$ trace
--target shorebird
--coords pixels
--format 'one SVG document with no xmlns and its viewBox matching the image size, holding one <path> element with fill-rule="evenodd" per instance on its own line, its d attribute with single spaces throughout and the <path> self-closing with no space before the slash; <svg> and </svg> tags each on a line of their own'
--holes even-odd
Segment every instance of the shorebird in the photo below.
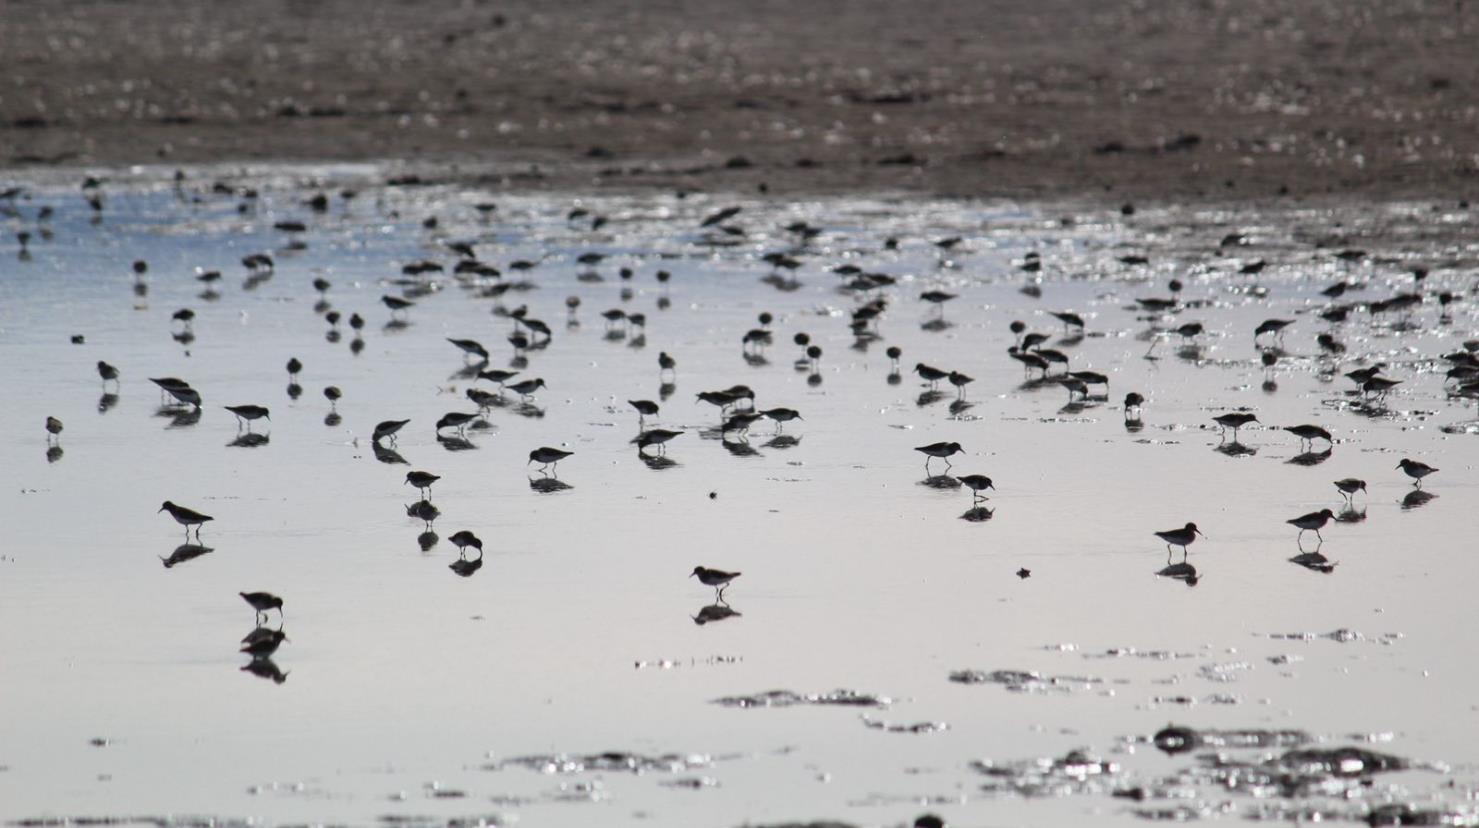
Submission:
<svg viewBox="0 0 1479 828">
<path fill-rule="evenodd" d="M 781 431 L 785 422 L 803 419 L 800 413 L 794 409 L 780 407 L 760 411 L 759 413 L 775 422 L 777 432 Z"/>
<path fill-rule="evenodd" d="M 891 360 L 891 373 L 898 373 L 899 367 L 899 360 L 902 355 L 902 349 L 896 346 L 890 346 L 886 351 L 886 356 Z"/>
<path fill-rule="evenodd" d="M 162 401 L 167 401 L 170 395 L 171 389 L 190 389 L 189 383 L 181 379 L 173 377 L 163 377 L 161 378 L 149 378 L 151 382 L 157 385 L 161 390 L 161 397 Z"/>
<path fill-rule="evenodd" d="M 546 387 L 545 381 L 541 378 L 533 378 L 506 386 L 509 390 L 513 391 L 526 399 L 538 389 Z"/>
<path fill-rule="evenodd" d="M 640 453 L 648 446 L 657 445 L 660 453 L 666 452 L 662 445 L 685 432 L 671 431 L 663 429 L 651 429 L 640 433 L 636 440 Z"/>
<path fill-rule="evenodd" d="M 540 471 L 545 472 L 550 471 L 557 467 L 559 461 L 574 454 L 572 452 L 550 447 L 540 447 L 530 452 L 528 463 L 538 462 L 542 464 Z"/>
<path fill-rule="evenodd" d="M 165 389 L 168 394 L 176 400 L 181 403 L 192 406 L 199 410 L 202 406 L 202 399 L 199 393 L 191 387 L 186 386 L 182 387 L 169 387 Z"/>
<path fill-rule="evenodd" d="M 167 511 L 175 520 L 186 528 L 186 539 L 188 540 L 191 526 L 195 526 L 197 541 L 199 537 L 200 526 L 214 518 L 184 507 L 179 506 L 170 501 L 165 501 L 158 511 L 163 512 Z"/>
<path fill-rule="evenodd" d="M 1275 337 L 1281 339 L 1284 329 L 1289 325 L 1293 324 L 1293 320 L 1268 319 L 1258 325 L 1255 330 L 1255 339 L 1269 333 L 1273 333 Z"/>
<path fill-rule="evenodd" d="M 478 418 L 478 413 L 448 412 L 439 419 L 435 425 L 436 432 L 440 432 L 446 428 L 454 428 L 461 434 L 467 425 Z"/>
<path fill-rule="evenodd" d="M 940 458 L 945 460 L 948 472 L 952 465 L 948 459 L 951 455 L 964 451 L 958 442 L 940 442 L 922 446 L 914 449 L 927 455 L 926 466 L 926 471 L 928 475 L 930 461 L 935 458 Z"/>
<path fill-rule="evenodd" d="M 995 489 L 990 477 L 982 475 L 964 475 L 956 478 L 961 484 L 973 491 L 973 502 L 978 502 L 985 499 L 985 496 L 979 493 L 987 489 Z"/>
<path fill-rule="evenodd" d="M 1321 439 L 1333 446 L 1332 436 L 1327 430 L 1315 425 L 1306 424 L 1294 426 L 1284 427 L 1284 430 L 1300 438 L 1302 449 L 1305 442 L 1309 443 L 1312 451 L 1313 443 L 1316 439 Z"/>
<path fill-rule="evenodd" d="M 659 405 L 649 400 L 628 400 L 628 402 L 639 414 L 639 432 L 643 429 L 646 416 L 656 416 L 659 411 Z"/>
<path fill-rule="evenodd" d="M 470 546 L 477 549 L 481 553 L 483 549 L 482 541 L 473 533 L 467 530 L 460 530 L 449 537 L 448 540 L 462 551 Z"/>
<path fill-rule="evenodd" d="M 763 414 L 751 411 L 735 413 L 723 422 L 721 426 L 721 436 L 732 431 L 738 431 L 743 435 L 747 433 L 750 426 L 759 420 L 763 418 Z"/>
<path fill-rule="evenodd" d="M 1309 513 L 1293 519 L 1287 520 L 1286 523 L 1296 526 L 1300 529 L 1299 539 L 1307 531 L 1315 531 L 1318 539 L 1323 543 L 1323 539 L 1319 531 L 1330 520 L 1335 516 L 1329 508 L 1317 512 Z"/>
<path fill-rule="evenodd" d="M 274 653 L 287 638 L 286 634 L 280 630 L 265 630 L 259 635 L 249 636 L 249 640 L 243 642 L 240 652 L 247 653 L 257 660 L 265 660 Z"/>
<path fill-rule="evenodd" d="M 98 361 L 97 366 L 98 373 L 104 385 L 110 381 L 115 383 L 119 383 L 119 372 L 117 368 L 104 361 Z"/>
<path fill-rule="evenodd" d="M 1187 548 L 1195 539 L 1196 535 L 1206 536 L 1200 532 L 1194 523 L 1188 522 L 1183 528 L 1154 532 L 1156 536 L 1166 542 L 1168 550 L 1168 559 L 1173 546 L 1180 546 L 1183 550 L 1184 559 L 1187 552 Z"/>
<path fill-rule="evenodd" d="M 430 497 L 432 484 L 442 478 L 438 475 L 436 475 L 423 471 L 411 471 L 406 474 L 405 482 L 417 488 L 425 499 Z"/>
<path fill-rule="evenodd" d="M 415 306 L 414 302 L 400 298 L 384 294 L 381 298 L 382 303 L 391 311 L 393 319 L 397 313 L 405 311 Z"/>
<path fill-rule="evenodd" d="M 930 383 L 931 390 L 935 388 L 940 380 L 949 378 L 949 372 L 921 363 L 917 363 L 914 370 L 921 378 Z"/>
<path fill-rule="evenodd" d="M 240 592 L 239 594 L 256 612 L 259 620 L 271 610 L 276 609 L 281 616 L 283 608 L 283 599 L 270 593 L 258 591 L 260 592 Z"/>
<path fill-rule="evenodd" d="M 1141 394 L 1134 392 L 1129 392 L 1124 399 L 1124 415 L 1127 420 L 1139 418 L 1145 399 Z"/>
<path fill-rule="evenodd" d="M 397 432 L 410 422 L 409 418 L 404 420 L 389 420 L 378 423 L 375 427 L 372 434 L 372 442 L 377 443 L 388 437 L 389 437 L 394 444 Z"/>
<path fill-rule="evenodd" d="M 1081 382 L 1086 386 L 1097 385 L 1104 385 L 1106 396 L 1108 392 L 1109 378 L 1105 374 L 1095 371 L 1081 370 L 1079 371 L 1067 372 L 1069 376 Z"/>
<path fill-rule="evenodd" d="M 957 298 L 957 295 L 938 290 L 929 290 L 920 295 L 921 299 L 934 305 L 943 318 L 944 303 Z"/>
<path fill-rule="evenodd" d="M 1366 484 L 1364 480 L 1353 478 L 1345 478 L 1333 482 L 1334 484 L 1343 495 L 1348 502 L 1352 501 L 1354 493 L 1358 491 L 1366 492 Z"/>
<path fill-rule="evenodd" d="M 61 420 L 53 416 L 48 416 L 45 421 L 45 427 L 48 434 L 48 444 L 55 438 L 59 444 L 59 436 L 64 427 Z"/>
<path fill-rule="evenodd" d="M 245 423 L 249 432 L 251 421 L 264 418 L 270 420 L 269 409 L 264 406 L 245 404 L 244 405 L 224 406 L 225 409 L 233 413 L 238 418 L 238 427 Z"/>
<path fill-rule="evenodd" d="M 480 412 L 489 410 L 501 400 L 501 395 L 494 392 L 485 391 L 475 387 L 465 389 L 465 396 L 471 401 L 478 405 Z"/>
<path fill-rule="evenodd" d="M 715 587 L 717 592 L 721 595 L 730 582 L 735 578 L 739 577 L 742 573 L 738 572 L 728 572 L 716 569 L 712 569 L 697 565 L 691 573 L 689 577 L 697 577 L 703 584 Z"/>
<path fill-rule="evenodd" d="M 285 366 L 288 373 L 290 381 L 296 381 L 298 375 L 301 371 L 303 367 L 302 363 L 295 357 L 289 359 Z"/>
<path fill-rule="evenodd" d="M 518 375 L 519 371 L 512 371 L 497 369 L 491 369 L 479 371 L 477 375 L 478 379 L 491 381 L 499 385 L 501 389 L 504 384 L 513 377 Z"/>
<path fill-rule="evenodd" d="M 1400 469 L 1410 477 L 1414 479 L 1414 486 L 1421 488 L 1422 479 L 1440 470 L 1430 466 L 1421 462 L 1408 459 L 1403 459 L 1396 468 Z"/>
<path fill-rule="evenodd" d="M 424 521 L 427 531 L 431 531 L 432 524 L 441 514 L 438 508 L 428 500 L 421 500 L 406 507 L 407 515 Z"/>
<path fill-rule="evenodd" d="M 478 357 L 480 361 L 485 362 L 489 359 L 489 354 L 485 348 L 477 341 L 470 339 L 463 339 L 447 338 L 447 341 L 455 346 L 464 352 L 465 358 L 474 356 Z"/>
<path fill-rule="evenodd" d="M 1049 366 L 1048 360 L 1017 346 L 1013 346 L 1007 350 L 1010 357 L 1024 365 L 1024 369 L 1029 373 L 1034 369 L 1042 371 L 1045 376 Z"/>
<path fill-rule="evenodd" d="M 658 361 L 660 368 L 660 379 L 667 374 L 673 374 L 675 377 L 676 360 L 664 351 L 659 353 Z"/>
<path fill-rule="evenodd" d="M 974 378 L 953 370 L 948 373 L 947 378 L 950 383 L 957 388 L 958 397 L 963 399 L 965 395 L 965 386 L 974 381 Z"/>
<path fill-rule="evenodd" d="M 1378 376 L 1374 376 L 1362 382 L 1362 389 L 1363 395 L 1374 395 L 1379 399 L 1384 399 L 1388 392 L 1396 386 L 1401 384 L 1401 381 L 1393 380 Z"/>
<path fill-rule="evenodd" d="M 1222 428 L 1224 436 L 1226 429 L 1231 428 L 1234 432 L 1234 443 L 1238 441 L 1238 430 L 1252 422 L 1258 422 L 1256 416 L 1250 413 L 1238 412 L 1232 412 L 1211 418 Z"/>
<path fill-rule="evenodd" d="M 1351 380 L 1359 386 L 1363 386 L 1369 381 L 1377 376 L 1385 366 L 1385 363 L 1377 363 L 1366 368 L 1356 369 L 1345 373 L 1344 376 Z"/>
<path fill-rule="evenodd" d="M 326 386 L 323 390 L 323 395 L 331 404 L 331 411 L 336 410 L 337 401 L 342 398 L 342 391 L 336 386 Z"/>
</svg>

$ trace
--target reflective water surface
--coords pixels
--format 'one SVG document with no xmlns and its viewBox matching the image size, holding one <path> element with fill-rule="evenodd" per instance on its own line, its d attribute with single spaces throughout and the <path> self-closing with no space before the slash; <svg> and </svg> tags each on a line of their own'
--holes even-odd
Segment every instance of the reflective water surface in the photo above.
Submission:
<svg viewBox="0 0 1479 828">
<path fill-rule="evenodd" d="M 520 194 L 386 181 L 374 168 L 341 168 L 100 172 L 101 211 L 78 190 L 85 173 L 36 175 L 5 201 L 0 256 L 0 469 L 0 814 L 13 821 L 65 817 L 361 824 L 733 825 L 831 819 L 854 825 L 907 825 L 927 811 L 956 824 L 1131 824 L 1163 818 L 1316 818 L 1387 824 L 1475 824 L 1477 633 L 1464 611 L 1475 575 L 1476 409 L 1442 359 L 1479 334 L 1473 213 L 1447 205 L 1143 208 L 1131 215 L 1072 206 L 861 199 L 804 201 L 697 194 Z M 1089 378 L 1081 389 L 1012 358 L 1014 319 Z M 1364 393 L 1344 373 L 1379 362 L 1397 387 Z M 213 517 L 195 535 L 158 509 L 166 499 Z M 1285 521 L 1327 507 L 1335 514 L 1317 539 Z M 1191 522 L 1202 532 L 1183 553 L 1153 535 Z M 689 575 L 699 565 L 741 574 L 720 593 Z M 180 404 L 148 379 L 185 380 L 203 405 Z M 283 610 L 259 618 L 238 592 L 281 595 Z M 1417 487 L 1396 465 L 1406 457 L 1441 469 Z M 264 405 L 270 416 L 241 424 L 223 405 Z M 1310 444 L 1281 428 L 1309 422 L 1333 435 Z M 1225 433 L 1211 417 L 1237 410 L 1258 420 Z M 793 421 L 739 418 L 754 409 L 794 408 Z M 914 448 L 958 441 L 962 452 L 935 460 Z M 395 437 L 372 441 L 377 422 L 410 419 Z M 441 476 L 426 493 L 405 482 L 413 469 Z M 695 395 L 718 390 L 742 400 L 722 410 Z M 542 446 L 574 452 L 556 464 L 529 459 Z M 1351 476 L 1367 483 L 1348 500 L 1332 483 Z M 969 379 L 924 381 L 918 363 Z M 487 363 L 446 340 L 476 339 Z M 452 542 L 460 529 L 475 532 L 483 549 Z M 101 382 L 97 361 L 118 367 L 119 382 Z M 1254 338 L 1267 318 L 1294 324 Z M 980 494 L 959 477 L 990 476 Z"/>
</svg>

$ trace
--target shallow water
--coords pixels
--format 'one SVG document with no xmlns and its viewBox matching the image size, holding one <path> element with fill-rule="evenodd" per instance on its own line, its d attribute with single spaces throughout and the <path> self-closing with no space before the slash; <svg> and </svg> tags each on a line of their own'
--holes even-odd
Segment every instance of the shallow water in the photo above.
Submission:
<svg viewBox="0 0 1479 828">
<path fill-rule="evenodd" d="M 1143 210 L 1131 217 L 1069 206 L 861 199 L 799 202 L 700 195 L 520 195 L 447 186 L 386 186 L 371 168 L 196 169 L 177 187 L 163 170 L 110 171 L 98 220 L 76 189 L 82 174 L 30 179 L 0 248 L 0 462 L 8 482 L 0 496 L 0 816 L 303 822 L 731 825 L 829 819 L 860 825 L 901 825 L 930 810 L 959 825 L 1218 817 L 1381 820 L 1381 805 L 1414 806 L 1450 824 L 1474 824 L 1476 633 L 1463 610 L 1474 574 L 1475 403 L 1447 395 L 1438 358 L 1475 335 L 1473 215 L 1424 205 Z M 445 412 L 470 412 L 463 356 L 445 337 L 478 338 L 505 367 L 512 322 L 489 311 L 524 304 L 555 331 L 520 374 L 549 382 L 526 407 L 513 395 L 460 441 L 438 441 L 431 424 Z M 1030 382 L 1007 354 L 1014 318 L 1110 381 L 1108 398 L 1068 407 L 1064 388 Z M 1344 277 L 1365 285 L 1341 301 L 1373 301 L 1411 288 L 1410 266 L 1427 265 L 1426 302 L 1403 320 L 1355 312 L 1339 327 L 1318 320 L 1321 288 Z M 753 386 L 760 407 L 796 407 L 805 419 L 721 442 L 716 410 L 693 395 L 739 383 Z M 638 458 L 630 399 L 659 399 L 658 351 L 678 359 L 675 387 L 650 425 L 681 431 L 659 465 Z M 236 651 L 253 618 L 237 591 L 281 594 L 288 638 L 267 667 Z M 1331 523 L 1311 569 L 1285 519 L 1343 503 L 1331 480 L 1364 477 L 1357 521 Z M 480 258 L 533 287 L 486 299 L 453 278 L 449 240 L 475 241 Z M 951 473 L 993 477 L 984 512 L 911 448 L 938 440 L 962 443 Z M 424 258 L 445 264 L 398 328 L 378 297 L 402 292 L 402 265 Z M 1380 359 L 1402 383 L 1381 406 L 1362 406 L 1341 373 Z M 1197 583 L 1171 578 L 1159 531 L 1191 520 L 1207 534 L 1189 549 Z M 149 376 L 184 377 L 206 400 L 198 421 L 164 410 Z M 435 543 L 423 551 L 406 470 L 434 471 Z M 1338 773 L 1297 751 L 1355 746 L 1402 761 Z M 333 309 L 367 318 L 358 355 L 348 326 L 331 342 L 310 281 L 326 277 Z M 961 405 L 947 384 L 937 400 L 908 369 L 918 361 L 975 376 Z M 1252 329 L 1270 317 L 1295 320 L 1271 375 L 1260 364 Z M 900 279 L 882 293 L 850 294 L 829 268 L 847 262 Z M 215 516 L 193 550 L 158 505 L 166 498 Z M 856 342 L 847 314 L 876 294 L 890 298 L 873 342 Z M 1334 433 L 1333 451 L 1307 457 L 1279 426 L 1309 421 Z M 763 310 L 776 315 L 765 364 L 743 359 L 740 339 Z M 484 539 L 484 566 L 463 576 L 449 535 L 465 527 Z M 1232 452 L 1209 418 L 1240 406 L 1259 415 Z M 688 573 L 697 564 L 742 571 L 721 603 Z M 1149 318 L 1133 300 L 1166 294 L 1170 277 L 1185 282 L 1180 312 Z M 552 483 L 524 461 L 541 444 L 574 450 Z M 371 450 L 375 422 L 411 418 L 394 449 L 408 464 Z M 222 404 L 268 405 L 253 448 Z M 1187 753 L 1156 750 L 1154 736 L 1172 722 L 1201 732 Z M 1198 353 L 1149 332 L 1191 321 L 1207 325 Z M 646 313 L 646 335 L 608 334 L 601 310 Z M 794 367 L 798 330 L 824 349 L 816 376 Z M 1440 467 L 1415 504 L 1402 456 Z M 701 219 L 730 204 L 744 237 L 701 230 Z M 93 365 L 103 358 L 124 372 L 116 400 L 104 400 Z M 1131 389 L 1148 397 L 1139 430 L 1127 429 L 1119 401 Z M 782 249 L 802 263 L 779 280 L 760 255 Z M 1066 340 L 1054 309 L 1084 314 L 1087 334 Z M 223 272 L 216 299 L 201 299 L 196 268 Z M 939 315 L 917 297 L 932 287 L 959 294 Z M 254 279 L 238 260 L 261 251 L 277 266 Z M 1332 330 L 1349 350 L 1323 359 L 1314 337 Z M 803 247 L 782 227 L 798 220 L 823 229 Z M 301 398 L 288 397 L 287 358 L 302 359 Z M 598 230 L 566 216 L 577 205 L 610 220 Z M 66 423 L 55 451 L 40 424 L 51 414 Z M 902 347 L 904 374 L 891 383 L 887 346 Z M 296 251 L 277 221 L 308 222 Z M 147 259 L 146 293 L 135 293 L 132 260 Z M 320 189 L 332 196 L 323 215 L 301 205 Z M 321 388 L 343 388 L 335 425 Z M 171 313 L 195 309 L 189 342 Z M 965 241 L 946 254 L 929 241 L 959 234 Z M 261 195 L 210 192 L 217 179 Z M 1040 274 L 1019 269 L 1030 251 L 1042 254 Z M 19 229 L 34 233 L 24 261 L 14 240 Z M 1433 295 L 1460 294 L 1443 319 Z M 591 268 L 575 261 L 590 250 L 610 256 Z M 47 240 L 34 214 L 53 204 Z M 582 299 L 568 327 L 565 298 Z M 1234 231 L 1250 244 L 1218 247 Z"/>
</svg>

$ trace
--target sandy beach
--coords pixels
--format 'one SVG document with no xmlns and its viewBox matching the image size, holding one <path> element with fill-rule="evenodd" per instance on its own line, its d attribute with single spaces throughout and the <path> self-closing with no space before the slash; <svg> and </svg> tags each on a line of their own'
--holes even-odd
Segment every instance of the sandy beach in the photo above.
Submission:
<svg viewBox="0 0 1479 828">
<path fill-rule="evenodd" d="M 373 3 L 289 0 L 230 4 L 159 0 L 96 2 L 8 1 L 0 31 L 7 81 L 0 93 L 0 164 L 14 167 L 263 161 L 393 160 L 431 177 L 526 188 L 681 188 L 806 193 L 895 190 L 947 196 L 1153 200 L 1329 196 L 1468 199 L 1479 179 L 1479 63 L 1472 58 L 1479 25 L 1463 2 L 1104 2 L 806 2 L 477 2 Z"/>
</svg>

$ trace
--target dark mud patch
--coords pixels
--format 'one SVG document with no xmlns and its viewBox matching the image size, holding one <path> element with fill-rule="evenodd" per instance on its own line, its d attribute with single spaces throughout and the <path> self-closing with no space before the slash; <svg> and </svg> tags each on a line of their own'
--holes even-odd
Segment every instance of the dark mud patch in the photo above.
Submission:
<svg viewBox="0 0 1479 828">
<path fill-rule="evenodd" d="M 773 690 L 751 695 L 722 697 L 711 702 L 720 706 L 739 708 L 764 708 L 806 706 L 830 706 L 882 708 L 891 705 L 893 700 L 887 697 L 858 692 L 845 689 L 840 689 L 828 693 L 802 694 L 787 690 Z"/>
<path fill-rule="evenodd" d="M 1068 693 L 1091 689 L 1103 684 L 1103 680 L 1095 677 L 1069 676 L 1045 676 L 1037 672 L 1014 670 L 983 671 L 979 670 L 962 670 L 949 673 L 949 682 L 970 685 L 997 684 L 1012 692 L 1038 693 L 1055 692 Z"/>
</svg>

